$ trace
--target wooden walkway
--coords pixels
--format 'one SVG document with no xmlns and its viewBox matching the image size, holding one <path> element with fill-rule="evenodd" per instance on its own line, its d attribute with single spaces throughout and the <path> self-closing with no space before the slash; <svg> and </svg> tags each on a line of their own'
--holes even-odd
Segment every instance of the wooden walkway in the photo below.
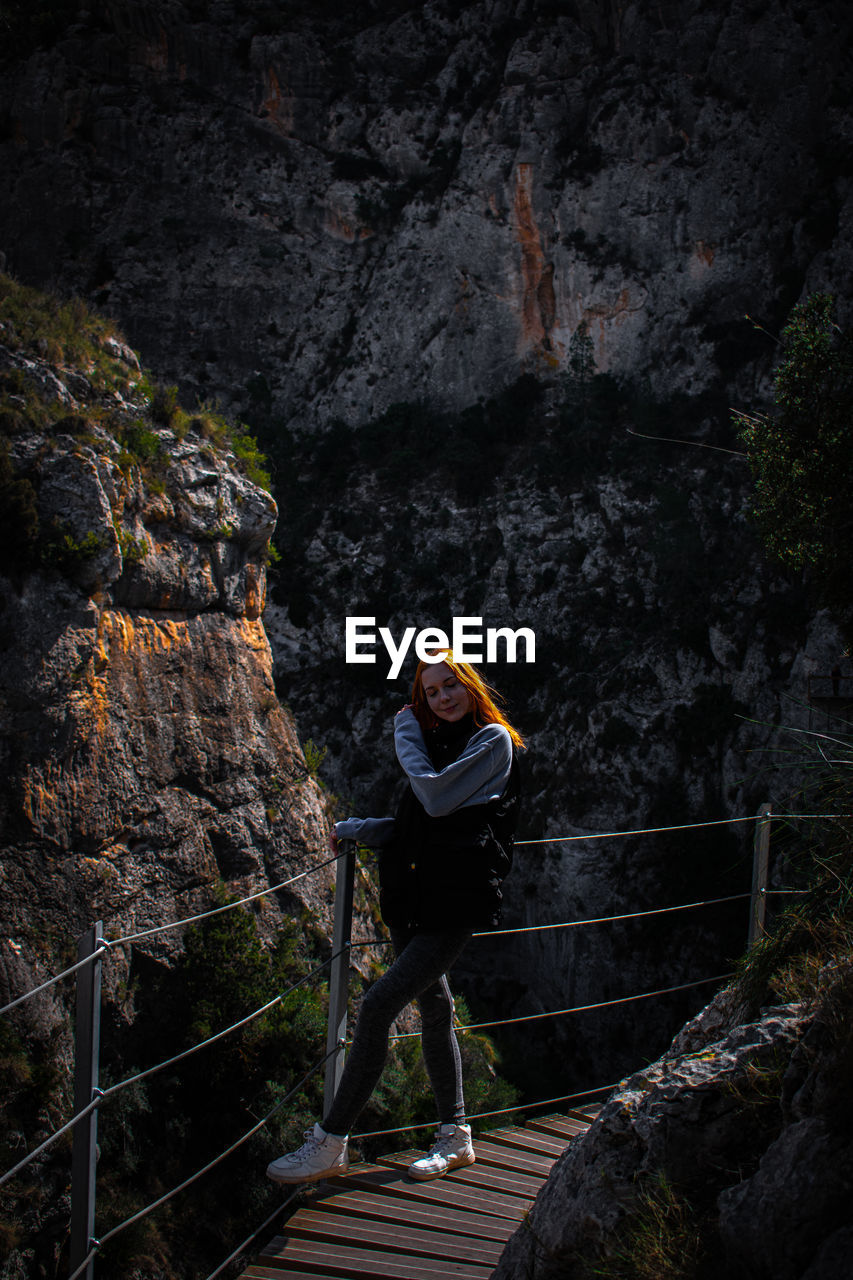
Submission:
<svg viewBox="0 0 853 1280">
<path fill-rule="evenodd" d="M 243 1280 L 353 1280 L 378 1276 L 391 1280 L 489 1280 L 509 1236 L 516 1230 L 554 1163 L 572 1138 L 586 1131 L 598 1108 L 585 1109 L 531 1120 L 525 1127 L 499 1128 L 474 1141 L 476 1163 L 430 1182 L 414 1182 L 404 1171 L 422 1151 L 407 1151 L 379 1158 L 378 1163 L 352 1165 L 348 1174 L 305 1190 L 311 1199 L 286 1222 L 284 1233 L 276 1237 L 243 1274 Z"/>
</svg>

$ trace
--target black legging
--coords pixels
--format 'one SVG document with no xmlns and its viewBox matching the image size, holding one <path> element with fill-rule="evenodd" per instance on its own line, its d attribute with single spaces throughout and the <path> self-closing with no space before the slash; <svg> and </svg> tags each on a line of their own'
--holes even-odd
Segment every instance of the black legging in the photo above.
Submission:
<svg viewBox="0 0 853 1280">
<path fill-rule="evenodd" d="M 417 1000 L 422 1020 L 422 1052 L 435 1099 L 440 1123 L 461 1123 L 465 1118 L 460 1054 L 453 1026 L 454 1007 L 446 976 L 471 936 L 470 932 L 426 933 L 390 930 L 397 959 L 365 994 L 339 1087 L 322 1125 L 326 1132 L 338 1135 L 348 1134 L 379 1081 L 386 1060 L 391 1023 L 411 1001 Z"/>
</svg>

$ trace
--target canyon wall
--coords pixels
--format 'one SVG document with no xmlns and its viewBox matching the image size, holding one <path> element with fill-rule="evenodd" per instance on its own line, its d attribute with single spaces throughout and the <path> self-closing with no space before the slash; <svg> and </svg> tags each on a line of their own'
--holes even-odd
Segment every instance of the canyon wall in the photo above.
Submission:
<svg viewBox="0 0 853 1280">
<path fill-rule="evenodd" d="M 345 809 L 386 811 L 394 802 L 389 717 L 407 693 L 376 668 L 343 666 L 344 616 L 372 615 L 395 631 L 481 613 L 485 625 L 533 626 L 538 639 L 536 666 L 497 664 L 492 673 L 528 739 L 524 838 L 746 818 L 764 799 L 795 809 L 799 774 L 781 766 L 779 724 L 810 729 L 809 677 L 825 675 L 840 654 L 840 637 L 795 584 L 767 568 L 745 514 L 751 478 L 730 432 L 728 406 L 766 404 L 777 330 L 797 297 L 819 287 L 837 293 L 839 320 L 850 312 L 850 14 L 843 3 L 808 6 L 781 0 L 680 0 L 648 5 L 529 2 L 268 5 L 259 0 L 167 0 L 130 6 L 102 0 L 80 9 L 43 44 L 21 37 L 0 89 L 0 152 L 9 180 L 0 208 L 0 246 L 13 273 L 83 295 L 117 318 L 144 358 L 194 399 L 243 415 L 273 458 L 282 557 L 267 616 L 278 690 L 326 754 L 322 774 Z M 742 903 L 715 917 L 677 916 L 595 935 L 569 931 L 470 954 L 469 991 L 491 1011 L 529 1013 L 707 977 L 727 968 L 746 935 Z M 506 894 L 509 924 L 566 920 L 741 893 L 749 888 L 749 836 L 737 825 L 615 843 L 522 847 Z M 661 1047 L 696 994 L 574 1031 L 551 1022 L 545 1035 L 566 1086 L 625 1069 L 653 1044 Z M 235 842 L 217 836 L 220 857 L 251 860 L 248 817 Z M 162 621 L 135 630 L 166 662 Z M 183 634 L 200 644 L 211 615 L 205 611 Z M 204 599 L 211 590 L 204 562 L 191 572 Z M 153 605 L 137 568 L 133 599 Z"/>
<path fill-rule="evenodd" d="M 545 379 L 566 366 L 572 334 L 587 324 L 599 369 L 695 397 L 719 386 L 752 396 L 770 355 L 744 315 L 775 329 L 801 292 L 829 286 L 846 295 L 850 261 L 849 12 L 844 4 L 803 5 L 784 0 L 671 0 L 654 4 L 555 4 L 550 0 L 437 0 L 429 4 L 271 5 L 258 0 L 165 0 L 131 5 L 94 0 L 63 25 L 53 45 L 6 65 L 0 99 L 2 163 L 9 179 L 0 214 L 0 243 L 10 269 L 31 282 L 84 293 L 117 318 L 148 363 L 189 391 L 315 431 L 336 415 L 355 425 L 404 400 L 461 408 L 531 372 Z"/>
<path fill-rule="evenodd" d="M 174 429 L 150 415 L 150 393 L 133 352 L 108 333 L 98 338 L 97 359 L 65 362 L 44 337 L 30 346 L 10 306 L 5 280 L 0 362 L 3 395 L 5 532 L 2 578 L 2 796 L 0 800 L 0 862 L 3 880 L 0 1004 L 62 967 L 73 940 L 99 918 L 109 939 L 154 930 L 136 944 L 135 955 L 167 963 L 181 948 L 180 931 L 155 932 L 158 926 L 208 907 L 217 884 L 238 896 L 264 889 L 327 859 L 325 801 L 305 763 L 292 721 L 275 699 L 270 648 L 262 625 L 268 544 L 278 515 L 274 502 L 245 469 L 217 419 L 172 417 Z M 259 918 L 265 936 L 305 908 L 328 928 L 333 869 L 328 868 L 266 900 Z M 104 976 L 110 998 L 128 978 L 131 950 L 114 951 Z M 62 1013 L 54 990 L 23 1009 L 49 1024 Z"/>
<path fill-rule="evenodd" d="M 661 1059 L 622 1081 L 584 1137 L 573 1139 L 559 1158 L 527 1218 L 508 1243 L 494 1273 L 495 1279 L 582 1280 L 592 1274 L 618 1277 L 663 1275 L 670 1269 L 683 1276 L 723 1275 L 786 1280 L 843 1280 L 849 1270 L 851 1235 L 849 1200 L 853 1179 L 850 1109 L 843 1096 L 844 1063 L 849 1053 L 849 1021 L 845 1027 L 842 1011 L 850 1008 L 850 960 L 825 967 L 816 998 L 757 1009 L 744 1006 L 735 987 L 724 992 L 678 1034 Z"/>
</svg>

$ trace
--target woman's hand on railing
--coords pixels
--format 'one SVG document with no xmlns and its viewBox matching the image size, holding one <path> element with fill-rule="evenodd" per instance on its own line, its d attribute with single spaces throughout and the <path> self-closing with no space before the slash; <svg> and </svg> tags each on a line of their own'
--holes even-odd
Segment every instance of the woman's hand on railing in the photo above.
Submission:
<svg viewBox="0 0 853 1280">
<path fill-rule="evenodd" d="M 328 845 L 330 850 L 335 856 L 339 856 L 339 844 L 335 826 L 332 826 L 329 831 L 328 836 Z"/>
</svg>

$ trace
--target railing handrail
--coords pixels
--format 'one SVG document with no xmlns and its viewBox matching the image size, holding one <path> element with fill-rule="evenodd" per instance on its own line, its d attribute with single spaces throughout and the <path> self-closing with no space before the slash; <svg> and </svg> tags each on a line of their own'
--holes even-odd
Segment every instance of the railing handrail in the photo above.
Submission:
<svg viewBox="0 0 853 1280">
<path fill-rule="evenodd" d="M 26 992 L 0 1008 L 1 1016 L 114 949 L 155 934 L 187 925 L 235 909 L 248 903 L 271 895 L 337 861 L 340 855 L 336 855 L 269 888 L 200 913 L 168 922 L 150 929 L 112 939 L 101 937 L 98 941 L 99 950 Z M 516 848 L 541 844 L 564 843 L 603 839 L 612 839 L 757 821 L 754 815 L 650 828 L 546 837 L 515 842 Z M 584 921 L 543 925 L 532 928 L 574 927 L 586 923 L 601 923 L 613 920 L 633 918 L 673 910 L 686 909 L 695 905 L 710 905 L 728 900 L 723 898 L 705 903 L 692 903 Z M 827 814 L 774 812 L 770 815 L 774 821 L 821 820 L 852 820 L 853 814 Z M 352 947 L 382 944 L 378 942 L 352 942 Z M 489 931 L 491 936 L 502 931 Z"/>
<path fill-rule="evenodd" d="M 332 1068 L 339 1069 L 344 1049 L 342 1027 L 345 1034 L 346 984 L 348 976 L 351 947 L 347 930 L 351 919 L 352 891 L 355 867 L 354 842 L 342 841 L 335 856 L 267 889 L 187 918 L 174 921 L 113 940 L 104 939 L 101 927 L 89 935 L 90 954 L 81 954 L 76 964 L 13 1001 L 0 1012 L 6 1012 L 72 973 L 76 973 L 79 987 L 87 984 L 94 989 L 97 984 L 90 976 L 89 966 L 96 966 L 99 973 L 102 960 L 117 946 L 129 944 L 169 929 L 194 923 L 272 894 L 328 866 L 337 863 L 336 901 L 343 902 L 346 908 L 341 917 L 341 928 L 335 927 L 336 945 L 329 959 L 276 998 L 225 1029 L 155 1066 L 146 1069 L 102 1092 L 96 1087 L 92 1098 L 82 1106 L 75 1097 L 75 1114 L 72 1120 L 0 1180 L 4 1183 L 61 1134 L 76 1126 L 88 1116 L 96 1116 L 100 1103 L 131 1083 L 177 1062 L 204 1047 L 218 1041 L 268 1010 L 292 990 L 328 967 L 337 968 L 335 982 L 344 993 L 337 996 L 336 1022 L 331 1021 L 326 1055 L 307 1073 L 306 1080 L 327 1063 L 327 1082 L 337 1080 Z M 519 845 L 571 841 L 581 839 L 607 839 L 700 827 L 728 825 L 734 822 L 751 821 L 756 823 L 756 849 L 768 836 L 773 819 L 849 819 L 849 814 L 773 814 L 768 803 L 752 819 L 724 819 L 666 827 L 638 829 L 630 831 L 598 833 L 518 842 Z M 768 893 L 767 878 L 767 856 L 763 860 L 754 875 L 752 893 L 731 895 L 721 898 L 580 921 L 557 922 L 501 931 L 479 936 L 493 936 L 497 933 L 524 933 L 555 928 L 567 928 L 714 905 L 750 896 L 752 900 L 751 920 L 755 919 L 756 903 L 763 904 Z M 304 1080 L 275 1105 L 272 1111 L 239 1140 L 171 1191 L 115 1227 L 100 1241 L 88 1239 L 86 1256 L 78 1263 L 69 1280 L 74 1280 L 90 1268 L 100 1245 L 124 1228 L 157 1208 L 223 1160 L 267 1122 L 304 1082 Z M 732 976 L 728 974 L 636 995 L 547 1013 L 502 1020 L 505 1024 L 530 1021 L 537 1017 L 555 1016 L 617 1005 L 685 989 Z M 501 1021 L 472 1024 L 459 1030 L 476 1030 L 502 1025 Z M 592 1092 L 600 1092 L 609 1086 L 601 1086 Z M 524 1104 L 529 1106 L 548 1105 L 544 1103 Z M 514 1106 L 506 1111 L 522 1109 Z M 482 1113 L 484 1117 L 498 1113 Z"/>
<path fill-rule="evenodd" d="M 74 1112 L 74 1116 L 18 1162 L 15 1166 L 0 1177 L 1 1187 L 46 1150 L 57 1140 L 75 1127 L 111 1098 L 130 1086 L 166 1069 L 221 1040 L 273 1009 L 289 995 L 332 964 L 337 957 L 332 955 L 282 992 L 238 1021 L 188 1048 L 172 1056 L 119 1081 L 103 1090 L 96 1088 L 91 1098 Z"/>
</svg>

